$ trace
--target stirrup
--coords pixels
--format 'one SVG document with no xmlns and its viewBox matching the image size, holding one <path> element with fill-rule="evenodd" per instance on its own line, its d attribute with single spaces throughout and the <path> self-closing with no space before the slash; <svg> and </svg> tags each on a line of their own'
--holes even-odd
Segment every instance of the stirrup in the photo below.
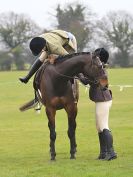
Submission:
<svg viewBox="0 0 133 177">
<path fill-rule="evenodd" d="M 36 113 L 40 114 L 42 105 L 39 101 L 36 106 L 35 108 L 34 106 L 34 110 L 36 111 Z"/>
</svg>

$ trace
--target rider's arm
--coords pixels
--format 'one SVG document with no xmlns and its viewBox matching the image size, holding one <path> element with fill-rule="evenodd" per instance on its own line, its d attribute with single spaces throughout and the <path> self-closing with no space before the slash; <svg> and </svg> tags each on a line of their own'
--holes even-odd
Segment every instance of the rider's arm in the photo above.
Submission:
<svg viewBox="0 0 133 177">
<path fill-rule="evenodd" d="M 48 56 L 47 52 L 46 51 L 42 51 L 41 55 L 39 56 L 39 60 L 43 62 L 44 62 L 44 61 Z"/>
<path fill-rule="evenodd" d="M 62 56 L 69 54 L 61 45 L 59 46 L 58 46 L 54 52 L 54 54 L 56 54 Z"/>
</svg>

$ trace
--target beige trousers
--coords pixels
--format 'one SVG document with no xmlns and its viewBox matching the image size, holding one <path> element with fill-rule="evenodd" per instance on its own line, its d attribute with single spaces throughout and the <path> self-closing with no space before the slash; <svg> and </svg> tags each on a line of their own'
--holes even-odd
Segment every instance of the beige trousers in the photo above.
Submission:
<svg viewBox="0 0 133 177">
<path fill-rule="evenodd" d="M 102 132 L 104 128 L 105 129 L 109 129 L 108 120 L 109 122 L 109 112 L 112 104 L 112 100 L 108 101 L 102 102 L 96 102 L 95 105 L 95 112 L 96 124 L 96 128 L 98 132 Z"/>
</svg>

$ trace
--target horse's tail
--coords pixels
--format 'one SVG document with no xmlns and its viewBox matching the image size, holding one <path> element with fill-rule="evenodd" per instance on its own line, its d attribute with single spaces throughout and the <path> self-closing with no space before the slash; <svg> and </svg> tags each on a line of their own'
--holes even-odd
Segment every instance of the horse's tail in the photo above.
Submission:
<svg viewBox="0 0 133 177">
<path fill-rule="evenodd" d="M 35 108 L 37 106 L 38 102 L 38 101 L 34 99 L 26 103 L 19 108 L 20 112 L 21 110 L 22 112 L 32 108 Z"/>
</svg>

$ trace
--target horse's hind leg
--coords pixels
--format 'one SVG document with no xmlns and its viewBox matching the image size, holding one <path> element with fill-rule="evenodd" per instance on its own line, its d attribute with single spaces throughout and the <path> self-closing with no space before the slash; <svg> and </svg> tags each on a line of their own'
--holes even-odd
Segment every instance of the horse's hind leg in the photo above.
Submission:
<svg viewBox="0 0 133 177">
<path fill-rule="evenodd" d="M 75 104 L 71 105 L 69 105 L 65 108 L 68 115 L 68 136 L 70 140 L 70 155 L 71 153 L 70 159 L 75 159 L 76 147 L 77 146 L 76 143 L 75 131 L 76 129 L 76 123 L 77 109 L 77 105 Z"/>
<path fill-rule="evenodd" d="M 46 112 L 48 119 L 48 125 L 50 132 L 50 146 L 51 160 L 55 160 L 56 153 L 55 150 L 55 142 L 56 138 L 55 125 L 55 116 L 56 110 L 52 108 L 46 108 Z"/>
</svg>

